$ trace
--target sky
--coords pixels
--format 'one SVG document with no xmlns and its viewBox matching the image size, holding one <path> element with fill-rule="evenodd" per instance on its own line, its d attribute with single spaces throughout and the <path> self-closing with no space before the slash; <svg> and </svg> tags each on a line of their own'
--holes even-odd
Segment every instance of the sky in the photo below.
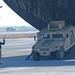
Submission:
<svg viewBox="0 0 75 75">
<path fill-rule="evenodd" d="M 0 6 L 2 6 L 4 7 L 0 8 L 0 27 L 3 26 L 24 26 L 29 25 L 30 27 L 30 24 L 29 24 L 25 21 L 19 16 L 10 8 L 2 1 L 4 0 L 0 0 Z"/>
</svg>

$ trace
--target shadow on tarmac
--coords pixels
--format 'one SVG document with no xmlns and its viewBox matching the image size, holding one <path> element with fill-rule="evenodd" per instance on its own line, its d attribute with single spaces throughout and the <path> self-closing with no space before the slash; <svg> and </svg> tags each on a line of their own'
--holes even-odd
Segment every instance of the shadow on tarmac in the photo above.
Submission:
<svg viewBox="0 0 75 75">
<path fill-rule="evenodd" d="M 34 61 L 33 58 L 29 60 L 24 60 L 29 56 L 27 55 L 22 55 L 24 56 L 20 56 L 8 57 L 2 58 L 2 64 L 0 64 L 0 68 L 14 67 L 39 67 L 52 66 L 50 67 L 55 66 L 75 66 L 75 59 L 63 60 L 54 60 L 56 59 L 52 60 L 54 59 L 48 60 L 50 59 L 46 60 L 48 59 L 43 59 L 39 61 Z"/>
</svg>

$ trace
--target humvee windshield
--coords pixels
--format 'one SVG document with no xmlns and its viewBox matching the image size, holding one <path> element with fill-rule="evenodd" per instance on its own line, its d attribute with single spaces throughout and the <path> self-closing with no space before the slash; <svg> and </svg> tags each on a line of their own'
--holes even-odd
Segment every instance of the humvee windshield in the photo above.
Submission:
<svg viewBox="0 0 75 75">
<path fill-rule="evenodd" d="M 39 36 L 40 39 L 45 39 L 50 38 L 50 34 L 42 34 L 40 35 Z"/>
<path fill-rule="evenodd" d="M 38 38 L 41 39 L 45 39 L 56 38 L 63 38 L 63 34 L 40 34 Z M 52 36 L 52 37 L 51 38 L 51 36 Z"/>
<path fill-rule="evenodd" d="M 52 38 L 63 38 L 63 34 L 52 34 Z"/>
</svg>

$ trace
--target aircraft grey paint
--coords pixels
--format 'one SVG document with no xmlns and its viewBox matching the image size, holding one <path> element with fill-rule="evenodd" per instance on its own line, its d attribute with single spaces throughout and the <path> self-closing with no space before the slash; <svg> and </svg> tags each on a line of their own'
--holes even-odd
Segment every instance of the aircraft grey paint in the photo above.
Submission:
<svg viewBox="0 0 75 75">
<path fill-rule="evenodd" d="M 4 0 L 9 7 L 13 10 L 20 16 L 29 23 L 36 28 L 40 30 L 41 30 L 46 27 L 47 27 L 47 25 L 49 22 L 55 20 L 53 21 L 60 20 L 64 20 L 67 24 L 68 26 L 71 22 L 74 26 L 75 24 L 75 8 L 74 10 L 75 6 L 75 0 Z"/>
</svg>

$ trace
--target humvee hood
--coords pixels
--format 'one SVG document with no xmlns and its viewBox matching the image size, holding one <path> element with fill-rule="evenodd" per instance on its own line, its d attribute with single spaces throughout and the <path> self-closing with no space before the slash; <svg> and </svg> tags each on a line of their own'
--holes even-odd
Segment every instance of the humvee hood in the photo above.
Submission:
<svg viewBox="0 0 75 75">
<path fill-rule="evenodd" d="M 50 47 L 61 46 L 63 44 L 63 40 L 55 40 L 51 43 Z"/>
<path fill-rule="evenodd" d="M 54 47 L 59 46 L 63 44 L 63 40 L 46 40 L 42 43 L 41 47 Z"/>
</svg>

